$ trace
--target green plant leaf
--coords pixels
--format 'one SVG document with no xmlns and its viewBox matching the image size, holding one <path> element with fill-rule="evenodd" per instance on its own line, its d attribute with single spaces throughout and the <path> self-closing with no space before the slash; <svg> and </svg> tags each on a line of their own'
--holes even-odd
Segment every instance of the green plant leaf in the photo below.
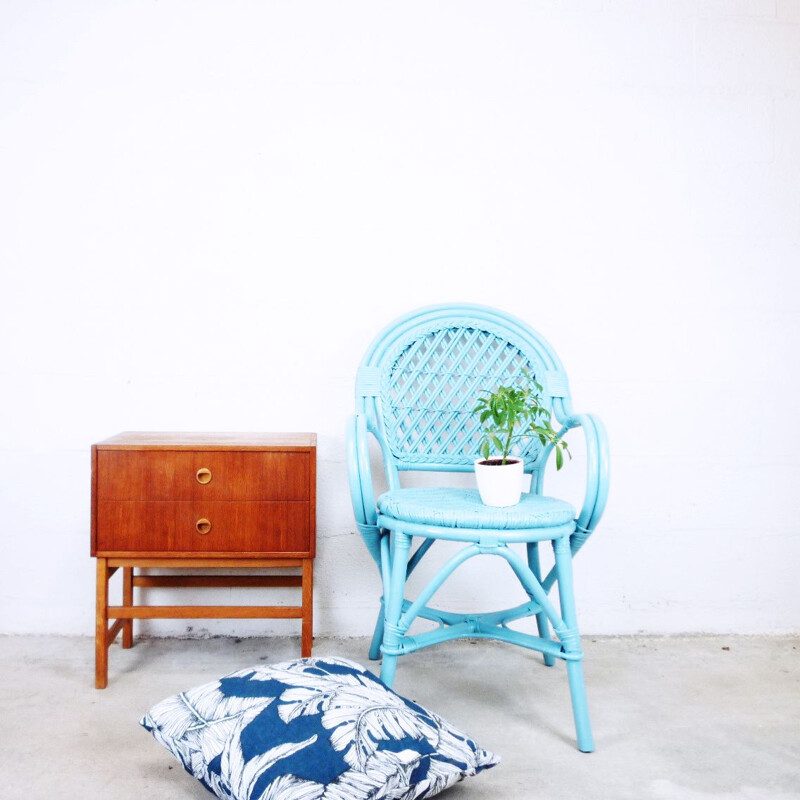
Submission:
<svg viewBox="0 0 800 800">
<path fill-rule="evenodd" d="M 543 388 L 527 367 L 521 369 L 521 378 L 512 379 L 511 385 L 499 385 L 492 391 L 481 389 L 473 411 L 480 423 L 483 435 L 478 444 L 479 450 L 485 458 L 490 458 L 493 449 L 505 462 L 513 447 L 519 446 L 524 453 L 527 439 L 537 441 L 543 447 L 552 444 L 556 450 L 556 460 L 558 470 L 564 464 L 564 452 L 571 458 L 566 442 L 561 441 L 551 424 L 552 413 L 541 397 Z"/>
</svg>

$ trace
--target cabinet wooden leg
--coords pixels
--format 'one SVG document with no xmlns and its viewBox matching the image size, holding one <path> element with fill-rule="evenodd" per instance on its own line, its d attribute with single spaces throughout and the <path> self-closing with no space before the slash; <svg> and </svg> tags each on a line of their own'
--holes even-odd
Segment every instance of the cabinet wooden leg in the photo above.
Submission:
<svg viewBox="0 0 800 800">
<path fill-rule="evenodd" d="M 313 632 L 313 559 L 304 559 L 302 571 L 302 615 L 301 654 L 303 658 L 310 657 L 312 652 Z"/>
<path fill-rule="evenodd" d="M 123 606 L 133 606 L 133 568 L 129 567 L 124 567 L 122 573 L 122 602 Z M 125 649 L 133 647 L 133 619 L 123 621 L 122 634 L 122 647 Z"/>
<path fill-rule="evenodd" d="M 103 689 L 107 687 L 108 673 L 108 585 L 109 575 L 107 559 L 103 558 L 97 558 L 96 601 L 96 630 L 95 653 L 95 685 L 97 689 Z"/>
</svg>

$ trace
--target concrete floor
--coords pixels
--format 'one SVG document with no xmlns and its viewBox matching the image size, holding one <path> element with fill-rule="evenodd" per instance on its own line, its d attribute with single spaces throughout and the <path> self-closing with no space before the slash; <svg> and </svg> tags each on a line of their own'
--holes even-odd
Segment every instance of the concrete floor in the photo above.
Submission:
<svg viewBox="0 0 800 800">
<path fill-rule="evenodd" d="M 535 654 L 496 643 L 454 642 L 401 659 L 395 689 L 427 706 L 469 733 L 482 746 L 503 756 L 501 765 L 452 788 L 445 796 L 455 800 L 540 797 L 555 800 L 702 798 L 755 800 L 800 798 L 800 637 L 638 637 L 584 639 L 586 677 L 598 751 L 588 756 L 575 750 L 564 664 L 547 670 Z M 115 644 L 110 651 L 110 685 L 104 692 L 93 689 L 93 642 L 79 637 L 0 637 L 0 681 L 3 719 L 0 734 L 3 773 L 0 795 L 3 800 L 75 799 L 88 800 L 187 800 L 211 797 L 137 723 L 143 712 L 165 696 L 252 664 L 294 659 L 300 650 L 297 639 L 142 640 L 127 652 Z M 366 664 L 366 639 L 315 641 L 315 655 L 341 655 Z"/>
</svg>

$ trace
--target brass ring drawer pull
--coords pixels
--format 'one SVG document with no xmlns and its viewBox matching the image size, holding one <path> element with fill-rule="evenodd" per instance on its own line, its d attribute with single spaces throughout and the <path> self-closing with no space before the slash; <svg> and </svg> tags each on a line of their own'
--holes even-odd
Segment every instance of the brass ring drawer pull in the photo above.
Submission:
<svg viewBox="0 0 800 800">
<path fill-rule="evenodd" d="M 207 518 L 202 518 L 197 521 L 195 527 L 199 534 L 205 535 L 210 533 L 212 526 L 211 522 Z"/>
<path fill-rule="evenodd" d="M 206 468 L 200 468 L 196 474 L 196 479 L 199 483 L 204 485 L 209 483 L 212 479 L 212 474 L 210 470 Z"/>
</svg>

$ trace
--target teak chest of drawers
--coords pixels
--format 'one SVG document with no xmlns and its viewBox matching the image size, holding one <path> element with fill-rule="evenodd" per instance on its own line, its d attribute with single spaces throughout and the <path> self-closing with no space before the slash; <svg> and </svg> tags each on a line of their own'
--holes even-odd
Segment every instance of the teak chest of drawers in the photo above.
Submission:
<svg viewBox="0 0 800 800">
<path fill-rule="evenodd" d="M 108 648 L 121 631 L 123 649 L 133 646 L 133 618 L 302 618 L 301 656 L 311 655 L 313 558 L 315 554 L 316 435 L 307 433 L 240 434 L 123 433 L 92 446 L 92 497 L 91 554 L 97 561 L 96 687 L 107 686 Z M 301 587 L 301 606 L 150 606 L 134 604 L 134 587 L 234 587 Z M 296 568 L 301 574 L 281 575 L 142 575 L 135 570 L 149 567 L 165 569 L 210 568 Z M 122 606 L 109 606 L 109 579 L 118 569 L 122 569 Z"/>
</svg>

